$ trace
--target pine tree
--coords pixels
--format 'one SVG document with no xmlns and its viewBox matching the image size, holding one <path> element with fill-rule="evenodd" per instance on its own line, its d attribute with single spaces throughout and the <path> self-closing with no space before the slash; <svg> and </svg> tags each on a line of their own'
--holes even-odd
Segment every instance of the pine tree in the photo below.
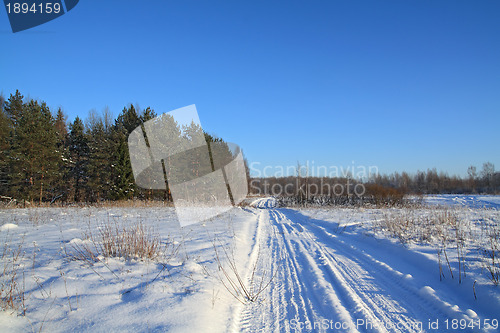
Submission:
<svg viewBox="0 0 500 333">
<path fill-rule="evenodd" d="M 4 107 L 4 111 L 12 123 L 13 126 L 16 127 L 23 114 L 24 107 L 24 103 L 23 101 L 24 97 L 17 89 L 14 95 L 11 94 L 9 100 L 5 103 Z"/>
<path fill-rule="evenodd" d="M 13 165 L 16 161 L 13 150 L 14 146 L 13 137 L 14 139 L 16 125 L 23 112 L 24 104 L 23 100 L 24 98 L 17 89 L 14 95 L 11 94 L 8 100 L 2 103 L 4 120 L 3 123 L 3 134 L 2 144 L 5 148 L 8 143 L 8 148 L 2 156 L 3 172 L 7 173 L 2 176 L 3 190 L 10 196 L 17 197 L 13 183 L 14 180 L 12 174 L 14 172 Z M 7 134 L 5 126 L 8 126 L 9 129 Z"/>
<path fill-rule="evenodd" d="M 9 168 L 10 144 L 11 123 L 8 117 L 4 111 L 4 106 L 5 102 L 4 98 L 0 94 L 0 195 L 7 196 L 9 195 Z"/>
<path fill-rule="evenodd" d="M 116 200 L 133 198 L 136 190 L 134 178 L 132 171 L 129 154 L 127 141 L 127 137 L 124 132 L 118 130 L 114 136 L 117 142 L 116 151 L 113 157 L 113 184 L 111 190 L 111 199 Z"/>
<path fill-rule="evenodd" d="M 155 112 L 149 107 L 140 113 L 132 104 L 128 108 L 124 108 L 119 116 L 118 116 L 113 129 L 112 137 L 115 144 L 115 148 L 112 160 L 112 177 L 111 198 L 115 200 L 132 198 L 138 194 L 144 193 L 142 189 L 139 191 L 135 183 L 131 165 L 128 147 L 128 136 L 133 130 L 147 121 L 155 117 Z"/>
<path fill-rule="evenodd" d="M 84 132 L 84 125 L 82 121 L 78 116 L 70 126 L 70 132 L 68 136 L 68 144 L 67 142 L 69 157 L 69 161 L 70 165 L 68 175 L 73 187 L 73 191 L 74 195 L 73 198 L 75 202 L 81 201 L 88 181 L 89 147 L 87 138 Z"/>
<path fill-rule="evenodd" d="M 40 203 L 43 200 L 53 200 L 55 195 L 55 186 L 60 176 L 60 166 L 62 162 L 62 157 L 58 150 L 58 135 L 55 126 L 55 120 L 48 106 L 42 102 L 40 109 L 40 122 L 38 128 L 39 131 L 38 138 L 43 141 L 41 145 L 41 154 L 40 158 L 43 158 L 40 164 L 41 174 Z"/>
<path fill-rule="evenodd" d="M 186 146 L 187 139 L 183 135 L 183 133 L 179 125 L 171 115 L 165 114 L 153 120 L 153 127 L 156 129 L 147 133 L 149 144 L 153 143 L 155 149 L 164 152 L 164 156 L 168 156 L 161 161 L 165 180 L 165 190 L 162 190 L 163 194 L 163 200 L 168 201 L 172 201 L 172 196 L 169 185 L 182 181 L 179 179 L 174 179 L 174 176 L 182 179 L 182 175 L 179 171 L 177 166 L 182 163 L 179 158 L 183 156 L 171 156 L 176 153 L 170 150 L 173 149 L 182 151 L 182 147 Z"/>
<path fill-rule="evenodd" d="M 154 110 L 149 107 L 145 108 L 140 114 L 141 125 L 150 120 L 155 118 L 156 114 Z M 154 195 L 154 191 L 149 189 L 145 189 L 138 187 L 136 187 L 136 194 L 135 196 L 140 198 L 147 199 L 152 199 Z"/>
<path fill-rule="evenodd" d="M 105 112 L 103 116 L 98 116 L 91 112 L 87 121 L 87 127 L 86 134 L 88 142 L 90 157 L 88 168 L 89 177 L 88 182 L 88 197 L 90 201 L 98 201 L 109 198 L 112 182 L 112 159 L 109 158 L 113 155 L 114 144 L 112 140 L 111 126 L 109 124 L 109 115 Z"/>
<path fill-rule="evenodd" d="M 116 120 L 111 135 L 114 146 L 112 158 L 112 183 L 109 195 L 112 200 L 129 199 L 133 197 L 136 188 L 132 172 L 128 150 L 127 140 L 128 136 L 136 127 L 141 125 L 141 120 L 134 106 L 130 104 L 129 108 L 124 108 Z"/>
<path fill-rule="evenodd" d="M 127 108 L 125 107 L 117 118 L 116 123 L 116 127 L 124 127 L 126 135 L 130 134 L 137 126 L 140 126 L 143 121 L 139 115 L 136 109 L 132 104 Z"/>
<path fill-rule="evenodd" d="M 67 117 L 59 107 L 55 119 L 55 124 L 54 126 L 56 131 L 57 141 L 56 145 L 57 147 L 57 153 L 61 162 L 60 163 L 58 168 L 58 172 L 54 186 L 54 198 L 51 200 L 55 201 L 62 198 L 63 202 L 67 200 L 69 189 L 66 181 L 68 177 L 69 164 L 67 144 L 68 136 L 68 130 L 66 121 Z"/>
<path fill-rule="evenodd" d="M 67 117 L 64 113 L 61 108 L 59 108 L 56 115 L 55 122 L 55 127 L 54 125 L 58 138 L 58 145 L 64 145 L 65 142 L 67 138 L 68 131 L 66 122 L 67 118 Z"/>
<path fill-rule="evenodd" d="M 11 181 L 12 189 L 21 198 L 31 200 L 35 199 L 40 201 L 52 199 L 54 192 L 54 184 L 58 175 L 58 169 L 61 162 L 61 159 L 57 152 L 57 135 L 54 126 L 54 119 L 49 109 L 45 103 L 40 104 L 36 101 L 32 100 L 20 106 L 17 104 L 19 93 L 12 103 L 9 99 L 9 114 L 14 121 L 13 132 L 14 132 L 11 149 Z"/>
<path fill-rule="evenodd" d="M 14 172 L 15 172 L 15 164 L 18 164 L 18 160 L 15 157 L 16 154 L 14 149 L 16 144 L 14 140 L 17 121 L 23 112 L 24 104 L 23 97 L 17 89 L 14 95 L 10 94 L 8 101 L 3 101 L 2 108 L 3 123 L 2 136 L 2 146 L 6 149 L 2 155 L 2 162 L 4 175 L 2 176 L 3 190 L 8 195 L 14 197 L 19 197 L 16 191 Z"/>
<path fill-rule="evenodd" d="M 156 117 L 156 114 L 154 110 L 149 107 L 148 107 L 144 110 L 143 110 L 140 116 L 140 118 L 143 123 Z"/>
</svg>

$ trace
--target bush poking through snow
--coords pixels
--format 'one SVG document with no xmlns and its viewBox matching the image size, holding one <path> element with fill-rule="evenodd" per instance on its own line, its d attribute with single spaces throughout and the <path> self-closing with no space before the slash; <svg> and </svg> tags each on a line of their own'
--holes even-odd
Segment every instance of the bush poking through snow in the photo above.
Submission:
<svg viewBox="0 0 500 333">
<path fill-rule="evenodd" d="M 141 223 L 130 226 L 123 226 L 116 222 L 99 225 L 97 234 L 95 234 L 89 229 L 83 240 L 75 241 L 71 241 L 72 251 L 67 255 L 72 259 L 90 262 L 98 262 L 100 257 L 115 257 L 128 259 L 151 260 L 159 258 L 165 254 L 165 246 L 162 246 L 159 236 L 155 234 L 153 229 L 147 227 Z"/>
</svg>

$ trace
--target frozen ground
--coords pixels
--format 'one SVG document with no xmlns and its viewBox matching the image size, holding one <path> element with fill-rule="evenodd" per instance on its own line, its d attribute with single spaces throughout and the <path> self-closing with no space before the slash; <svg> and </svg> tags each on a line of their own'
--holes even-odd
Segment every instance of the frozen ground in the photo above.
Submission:
<svg viewBox="0 0 500 333">
<path fill-rule="evenodd" d="M 16 261 L 18 286 L 23 286 L 25 291 L 24 309 L 0 311 L 0 332 L 38 331 L 56 332 L 71 331 L 92 331 L 255 332 L 333 331 L 346 332 L 446 332 L 497 331 L 500 317 L 500 290 L 489 280 L 481 261 L 480 248 L 486 241 L 482 224 L 499 222 L 498 197 L 435 196 L 426 199 L 431 205 L 411 213 L 424 217 L 446 204 L 465 223 L 466 275 L 458 282 L 457 257 L 451 245 L 447 252 L 454 278 L 446 266 L 440 279 L 437 251 L 439 239 L 406 236 L 404 245 L 381 225 L 381 221 L 397 214 L 410 214 L 396 209 L 359 209 L 348 208 L 292 209 L 276 208 L 271 198 L 257 199 L 251 207 L 239 208 L 203 224 L 179 228 L 173 208 L 93 208 L 11 209 L 0 211 L 0 251 L 9 243 L 12 250 L 22 243 L 23 256 Z M 167 247 L 163 256 L 154 260 L 99 258 L 93 263 L 70 259 L 75 245 L 86 243 L 86 234 L 97 234 L 104 224 L 121 225 L 143 224 L 154 229 Z M 4 268 L 11 259 L 8 253 L 1 258 Z"/>
<path fill-rule="evenodd" d="M 432 204 L 443 205 L 458 205 L 471 208 L 489 208 L 500 209 L 500 196 L 490 195 L 437 195 L 429 196 L 425 197 L 425 201 Z"/>
</svg>

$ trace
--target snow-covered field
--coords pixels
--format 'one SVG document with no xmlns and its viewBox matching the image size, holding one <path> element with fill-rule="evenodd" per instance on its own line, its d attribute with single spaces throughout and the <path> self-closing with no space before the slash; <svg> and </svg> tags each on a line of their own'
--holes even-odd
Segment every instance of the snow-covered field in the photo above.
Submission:
<svg viewBox="0 0 500 333">
<path fill-rule="evenodd" d="M 14 307 L 0 312 L 0 332 L 40 331 L 51 332 L 74 331 L 110 332 L 121 331 L 226 332 L 288 332 L 303 331 L 362 332 L 497 332 L 500 315 L 500 289 L 490 279 L 483 250 L 491 245 L 491 230 L 498 230 L 500 198 L 493 196 L 434 196 L 426 198 L 428 207 L 387 209 L 335 208 L 288 209 L 275 207 L 272 198 L 257 199 L 250 207 L 238 208 L 205 223 L 182 228 L 178 226 L 173 208 L 52 208 L 0 210 L 0 290 L 3 285 L 2 297 L 9 294 L 7 288 L 14 285 Z M 150 259 L 95 256 L 82 259 L 77 250 L 91 249 L 100 242 L 99 235 L 110 225 L 117 230 L 140 225 L 163 245 L 157 257 Z"/>
</svg>

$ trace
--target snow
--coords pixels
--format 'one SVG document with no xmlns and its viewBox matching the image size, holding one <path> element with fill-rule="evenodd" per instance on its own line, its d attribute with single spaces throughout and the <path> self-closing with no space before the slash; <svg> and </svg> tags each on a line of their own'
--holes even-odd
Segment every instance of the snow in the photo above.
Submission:
<svg viewBox="0 0 500 333">
<path fill-rule="evenodd" d="M 468 207 L 473 208 L 487 208 L 500 209 L 500 196 L 492 195 L 460 195 L 450 194 L 448 195 L 433 195 L 425 197 L 425 201 L 431 204 L 444 205 L 456 205 Z"/>
<path fill-rule="evenodd" d="M 257 208 L 264 208 L 262 209 L 268 208 L 272 208 L 276 207 L 277 204 L 276 199 L 272 198 L 260 198 L 255 200 L 250 203 L 250 206 Z"/>
<path fill-rule="evenodd" d="M 446 332 L 446 320 L 481 323 L 483 326 L 450 331 L 499 331 L 483 324 L 500 318 L 500 290 L 490 282 L 478 258 L 472 255 L 477 243 L 470 242 L 467 276 L 459 284 L 457 277 L 440 279 L 436 244 L 414 241 L 402 244 L 385 232 L 373 227 L 384 217 L 398 209 L 324 208 L 293 209 L 277 208 L 273 198 L 258 198 L 247 207 L 234 209 L 203 223 L 180 228 L 173 208 L 53 208 L 0 210 L 0 240 L 12 248 L 22 244 L 25 255 L 16 265 L 25 272 L 17 277 L 25 286 L 25 315 L 21 309 L 0 312 L 0 332 L 41 331 L 55 332 L 79 331 L 258 332 L 332 331 L 353 332 Z M 92 263 L 75 259 L 71 255 L 76 247 L 94 246 L 88 235 L 97 236 L 103 224 L 135 225 L 139 222 L 153 229 L 167 249 L 161 258 L 150 260 L 101 257 Z M 498 222 L 498 196 L 433 196 L 425 198 L 430 206 L 417 211 L 424 216 L 437 205 L 448 205 L 466 218 L 471 232 L 479 231 L 477 224 L 483 221 Z M 450 264 L 456 268 L 456 255 L 449 248 Z M 248 301 L 238 281 L 246 288 L 253 301 Z M 429 328 L 429 324 L 438 322 L 440 329 Z"/>
<path fill-rule="evenodd" d="M 0 227 L 0 231 L 7 231 L 12 230 L 17 228 L 19 227 L 15 224 L 9 223 L 7 223 L 5 224 Z"/>
</svg>

